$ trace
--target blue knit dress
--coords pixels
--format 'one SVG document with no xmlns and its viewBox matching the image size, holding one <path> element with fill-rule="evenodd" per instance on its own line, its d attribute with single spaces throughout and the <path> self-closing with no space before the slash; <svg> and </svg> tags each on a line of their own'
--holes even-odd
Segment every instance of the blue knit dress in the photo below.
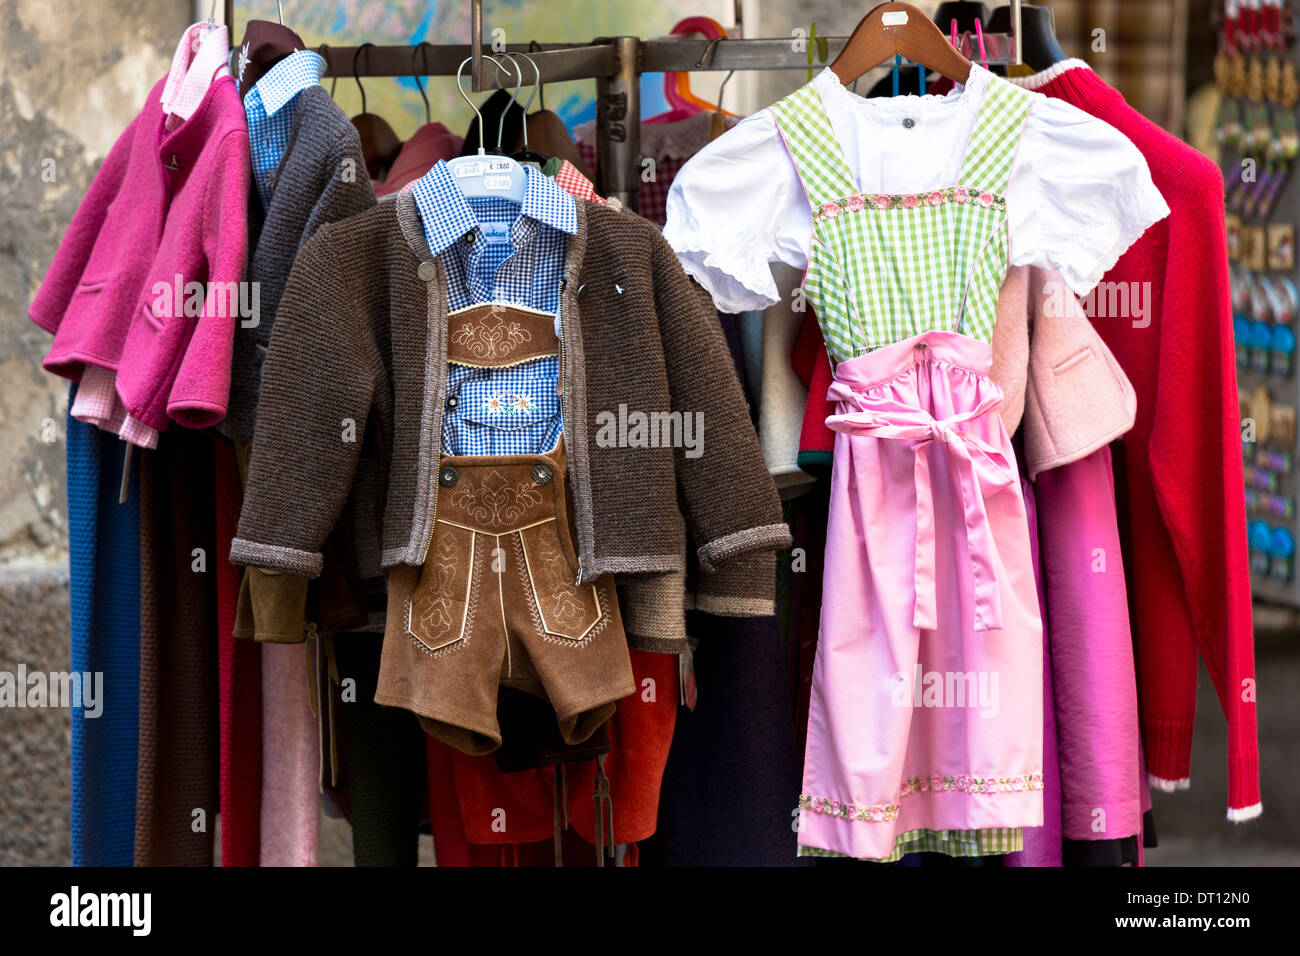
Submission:
<svg viewBox="0 0 1300 956">
<path fill-rule="evenodd" d="M 107 432 L 67 417 L 67 473 L 71 604 L 71 670 L 102 673 L 102 711 L 97 718 L 84 718 L 81 708 L 74 708 L 71 717 L 71 827 L 73 864 L 79 866 L 129 866 L 133 865 L 137 769 L 140 605 L 140 520 L 137 460 L 133 460 L 129 496 L 125 503 L 118 502 L 125 443 Z M 71 409 L 77 388 L 73 384 L 68 404 Z"/>
</svg>

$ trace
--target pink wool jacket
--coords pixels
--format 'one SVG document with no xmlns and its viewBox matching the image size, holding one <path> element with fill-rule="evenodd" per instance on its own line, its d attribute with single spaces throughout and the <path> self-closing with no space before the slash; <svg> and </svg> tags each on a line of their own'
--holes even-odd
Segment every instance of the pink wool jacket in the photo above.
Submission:
<svg viewBox="0 0 1300 956">
<path fill-rule="evenodd" d="M 212 84 L 192 117 L 169 130 L 160 102 L 163 80 L 152 89 L 142 111 L 115 144 L 74 217 L 28 314 L 55 338 L 43 366 L 50 372 L 77 381 L 88 364 L 116 370 L 118 393 L 131 416 L 161 431 L 172 421 L 194 428 L 213 426 L 226 415 L 235 321 L 239 321 L 240 289 L 247 249 L 247 204 L 252 175 L 245 114 L 232 77 L 222 74 Z M 257 300 L 246 294 L 242 300 L 250 305 Z"/>
</svg>

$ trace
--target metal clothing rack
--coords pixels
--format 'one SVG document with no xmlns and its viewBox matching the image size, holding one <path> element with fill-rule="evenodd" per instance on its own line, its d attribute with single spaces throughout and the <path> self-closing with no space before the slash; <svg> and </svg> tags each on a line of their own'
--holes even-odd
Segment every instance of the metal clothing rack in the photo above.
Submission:
<svg viewBox="0 0 1300 956">
<path fill-rule="evenodd" d="M 494 53 L 527 52 L 539 70 L 541 84 L 593 78 L 596 82 L 598 191 L 637 210 L 640 179 L 640 77 L 642 73 L 808 69 L 807 51 L 796 49 L 791 37 L 755 39 L 683 39 L 675 37 L 647 38 L 624 36 L 597 38 L 588 43 L 540 43 L 485 46 L 483 38 L 483 0 L 471 0 L 471 43 L 392 46 L 326 47 L 320 51 L 327 62 L 326 77 L 410 77 L 418 56 L 421 76 L 455 76 L 459 65 L 470 56 L 471 90 L 478 92 L 514 87 L 514 78 L 487 62 Z M 984 34 L 985 65 L 1008 65 L 1021 63 L 1021 0 L 1008 0 L 1011 10 L 1011 34 Z M 828 57 L 835 58 L 849 37 L 827 37 Z M 234 41 L 233 0 L 225 0 L 225 16 Z M 738 25 L 740 0 L 736 0 Z"/>
</svg>

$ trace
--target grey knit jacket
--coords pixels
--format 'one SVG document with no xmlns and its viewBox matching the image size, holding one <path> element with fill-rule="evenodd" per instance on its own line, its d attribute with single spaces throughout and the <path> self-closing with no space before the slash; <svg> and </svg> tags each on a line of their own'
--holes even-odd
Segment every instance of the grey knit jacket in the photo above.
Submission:
<svg viewBox="0 0 1300 956">
<path fill-rule="evenodd" d="M 248 282 L 256 283 L 259 291 L 258 325 L 250 327 L 236 326 L 228 415 L 218 429 L 232 439 L 249 440 L 253 435 L 263 359 L 272 334 L 282 294 L 296 255 L 321 224 L 339 221 L 372 207 L 376 202 L 356 129 L 323 86 L 309 86 L 299 94 L 291 135 L 284 155 L 276 171 L 271 202 L 263 214 L 255 191 L 251 197 L 253 238 L 249 246 Z"/>
<path fill-rule="evenodd" d="M 582 582 L 609 572 L 622 576 L 681 575 L 688 528 L 700 567 L 719 582 L 719 612 L 732 605 L 738 613 L 771 613 L 773 553 L 791 542 L 712 303 L 686 275 L 656 227 L 632 213 L 579 201 L 578 234 L 569 241 L 561 303 L 564 329 L 561 369 L 564 438 L 572 485 Z M 265 366 L 247 487 L 231 561 L 314 578 L 322 567 L 321 547 L 347 500 L 367 427 L 377 454 L 374 503 L 382 533 L 382 565 L 424 563 L 436 508 L 438 451 L 446 384 L 446 292 L 443 268 L 427 247 L 413 196 L 407 193 L 340 223 L 323 225 L 299 254 L 282 299 Z M 597 437 L 621 407 L 646 413 L 699 413 L 704 424 L 702 454 L 680 447 L 633 447 Z"/>
</svg>

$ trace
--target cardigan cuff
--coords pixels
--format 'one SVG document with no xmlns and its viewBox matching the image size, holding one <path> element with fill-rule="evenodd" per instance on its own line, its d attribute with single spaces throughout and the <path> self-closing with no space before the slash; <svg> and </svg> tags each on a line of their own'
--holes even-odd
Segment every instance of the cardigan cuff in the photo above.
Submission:
<svg viewBox="0 0 1300 956">
<path fill-rule="evenodd" d="M 677 654 L 686 648 L 687 637 L 685 625 L 685 575 L 679 571 L 662 574 L 633 575 L 616 577 L 621 617 L 629 648 L 652 653 Z"/>
<path fill-rule="evenodd" d="M 722 617 L 751 617 L 768 616 L 775 613 L 776 551 L 764 550 L 741 555 L 715 570 L 700 569 L 695 591 L 694 606 L 696 610 Z"/>
<path fill-rule="evenodd" d="M 792 543 L 792 537 L 788 526 L 782 522 L 742 530 L 711 541 L 697 548 L 697 557 L 702 571 L 714 571 L 737 556 L 756 551 L 775 551 L 790 547 Z"/>
<path fill-rule="evenodd" d="M 262 643 L 300 643 L 305 641 L 310 629 L 307 618 L 308 579 L 300 575 L 283 573 L 258 567 L 247 567 L 242 580 L 237 607 L 234 634 L 236 638 L 251 638 Z"/>
<path fill-rule="evenodd" d="M 231 542 L 230 561 L 235 564 L 267 568 L 310 578 L 319 577 L 323 567 L 323 552 L 311 552 L 285 547 L 260 543 L 237 537 Z"/>
</svg>

